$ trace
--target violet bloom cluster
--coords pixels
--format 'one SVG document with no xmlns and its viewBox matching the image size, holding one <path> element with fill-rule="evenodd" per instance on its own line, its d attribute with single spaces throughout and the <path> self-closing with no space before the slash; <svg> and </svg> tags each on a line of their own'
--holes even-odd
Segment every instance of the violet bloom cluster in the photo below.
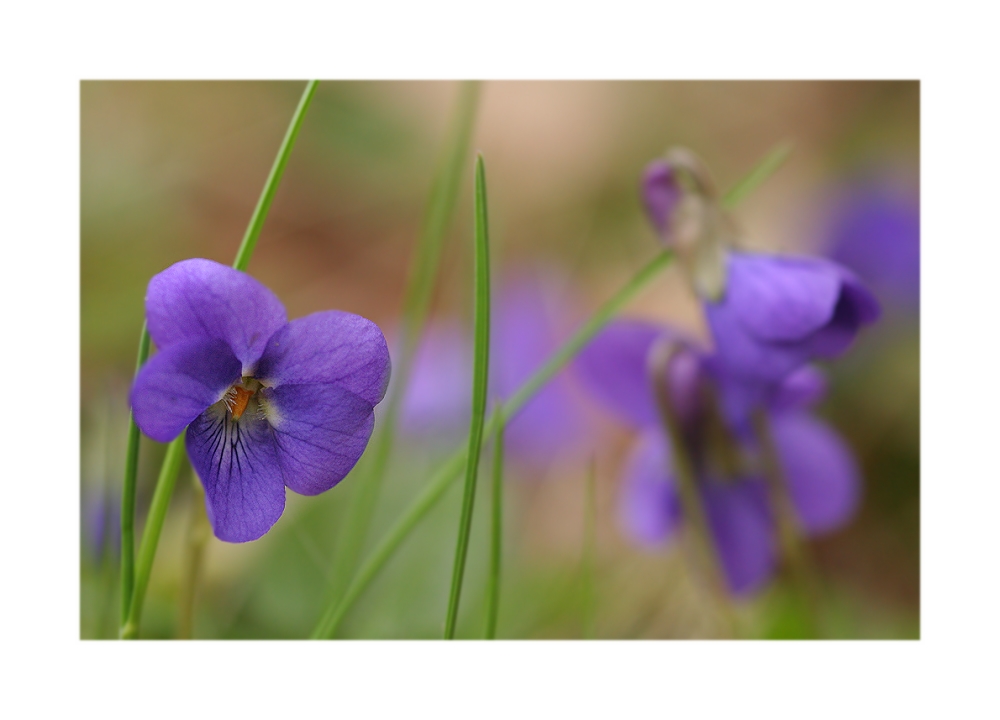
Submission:
<svg viewBox="0 0 1000 720">
<path fill-rule="evenodd" d="M 752 391 L 759 396 L 771 384 L 778 382 L 811 360 L 835 358 L 846 350 L 862 326 L 872 323 L 879 317 L 880 309 L 875 297 L 850 270 L 825 258 L 776 256 L 744 252 L 731 247 L 722 255 L 724 286 L 719 298 L 701 297 L 714 345 L 714 363 L 728 376 L 756 386 Z M 643 198 L 651 221 L 669 245 L 672 213 L 677 205 L 676 195 L 682 193 L 677 177 L 677 170 L 664 161 L 655 161 L 647 169 L 643 185 Z"/>
<path fill-rule="evenodd" d="M 713 415 L 714 405 L 707 399 L 717 395 L 721 400 L 739 384 L 731 378 L 719 378 L 719 366 L 667 328 L 642 321 L 613 322 L 582 351 L 574 367 L 597 401 L 641 433 L 625 470 L 620 516 L 626 533 L 640 544 L 651 547 L 664 546 L 674 538 L 683 521 L 670 444 L 660 422 L 653 383 L 648 368 L 648 356 L 656 343 L 664 337 L 685 347 L 669 365 L 668 384 L 672 401 L 681 421 L 685 447 L 695 465 L 696 480 L 722 570 L 732 595 L 744 596 L 760 588 L 775 571 L 778 558 L 776 522 L 760 468 L 760 450 L 745 424 Z M 806 365 L 773 386 L 763 401 L 788 488 L 800 525 L 808 536 L 833 531 L 849 520 L 857 507 L 860 491 L 859 472 L 850 450 L 833 429 L 810 414 L 809 407 L 822 397 L 826 387 L 821 373 Z M 732 468 L 719 457 L 727 453 L 741 457 Z M 724 436 L 720 441 L 718 420 L 723 420 Z"/>
<path fill-rule="evenodd" d="M 859 496 L 859 472 L 850 451 L 836 433 L 807 411 L 825 392 L 822 377 L 808 363 L 838 356 L 850 346 L 861 327 L 877 320 L 881 308 L 873 295 L 852 272 L 828 259 L 772 256 L 738 251 L 734 226 L 714 196 L 713 184 L 699 160 L 684 150 L 648 165 L 641 185 L 647 213 L 665 245 L 674 248 L 693 288 L 700 295 L 714 349 L 706 353 L 665 328 L 638 322 L 618 322 L 608 327 L 582 352 L 575 365 L 598 399 L 643 433 L 628 465 L 622 515 L 629 534 L 645 544 L 663 543 L 673 537 L 682 517 L 669 441 L 660 421 L 655 388 L 647 367 L 650 351 L 665 337 L 679 347 L 667 370 L 668 399 L 681 424 L 678 441 L 694 463 L 695 480 L 728 586 L 736 596 L 759 588 L 773 572 L 777 561 L 775 516 L 762 472 L 765 452 L 751 426 L 751 416 L 763 416 L 768 420 L 779 461 L 800 526 L 810 535 L 833 530 L 851 518 Z"/>
<path fill-rule="evenodd" d="M 137 374 L 130 396 L 135 422 L 146 435 L 160 442 L 173 441 L 185 428 L 188 456 L 205 489 L 207 512 L 216 537 L 229 542 L 246 542 L 265 535 L 284 511 L 286 487 L 304 495 L 316 495 L 333 487 L 356 465 L 374 429 L 374 407 L 383 399 L 390 375 L 390 360 L 384 336 L 375 324 L 357 315 L 338 311 L 319 312 L 288 322 L 284 306 L 269 289 L 245 273 L 206 259 L 191 259 L 177 263 L 150 279 L 146 297 L 147 326 L 158 351 Z"/>
</svg>

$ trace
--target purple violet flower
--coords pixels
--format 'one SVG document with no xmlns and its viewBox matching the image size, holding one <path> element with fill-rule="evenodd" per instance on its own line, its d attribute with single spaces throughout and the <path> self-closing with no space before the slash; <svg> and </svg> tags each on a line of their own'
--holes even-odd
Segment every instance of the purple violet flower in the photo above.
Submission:
<svg viewBox="0 0 1000 720">
<path fill-rule="evenodd" d="M 265 535 L 284 511 L 286 487 L 305 495 L 316 495 L 333 487 L 353 468 L 366 446 L 374 427 L 374 406 L 384 398 L 391 364 L 385 340 L 377 325 L 357 315 L 338 311 L 320 312 L 288 322 L 284 306 L 269 289 L 245 273 L 206 259 L 189 259 L 173 265 L 150 279 L 146 297 L 147 325 L 159 352 L 140 369 L 129 397 L 136 422 L 145 434 L 161 443 L 173 440 L 187 427 L 186 444 L 189 458 L 205 489 L 207 512 L 216 537 L 229 542 L 246 542 Z"/>
<path fill-rule="evenodd" d="M 674 151 L 674 161 L 656 160 L 646 168 L 641 192 L 650 222 L 656 227 L 665 245 L 673 247 L 690 283 L 701 298 L 715 344 L 715 364 L 725 375 L 747 382 L 767 384 L 776 383 L 811 360 L 836 357 L 848 348 L 861 326 L 875 322 L 881 311 L 875 296 L 847 268 L 823 258 L 773 256 L 736 251 L 737 233 L 716 199 L 707 171 L 689 151 Z M 685 191 L 677 181 L 678 172 L 685 172 L 701 190 Z M 687 207 L 698 210 L 682 218 L 681 203 L 688 198 L 692 201 Z"/>
<path fill-rule="evenodd" d="M 647 215 L 659 234 L 665 237 L 669 235 L 672 217 L 683 196 L 683 192 L 678 181 L 675 170 L 670 164 L 663 160 L 658 160 L 650 163 L 645 169 L 642 184 L 642 195 Z"/>
<path fill-rule="evenodd" d="M 682 521 L 682 511 L 671 466 L 670 447 L 659 421 L 653 386 L 647 367 L 647 355 L 662 336 L 684 343 L 684 339 L 666 328 L 648 322 L 620 320 L 609 325 L 579 354 L 574 367 L 594 397 L 621 419 L 642 432 L 627 464 L 620 518 L 627 534 L 644 546 L 660 546 L 671 541 Z M 669 368 L 671 395 L 689 441 L 703 503 L 730 592 L 741 597 L 761 587 L 773 573 L 777 562 L 776 532 L 763 479 L 751 471 L 739 470 L 735 476 L 725 477 L 712 457 L 704 430 L 705 407 L 702 389 L 714 386 L 725 408 L 728 394 L 741 390 L 738 381 L 722 379 L 711 358 L 688 346 L 677 355 Z M 832 429 L 807 413 L 807 408 L 821 398 L 826 386 L 823 378 L 816 370 L 806 365 L 755 398 L 769 411 L 773 436 L 800 523 L 807 534 L 814 535 L 838 529 L 853 516 L 860 496 L 860 475 L 850 449 Z M 730 421 L 732 434 L 753 453 L 754 449 L 743 424 Z"/>
<path fill-rule="evenodd" d="M 715 363 L 726 373 L 743 381 L 778 382 L 813 359 L 837 357 L 850 346 L 861 326 L 872 323 L 881 315 L 878 301 L 852 272 L 823 258 L 782 257 L 730 251 L 727 257 L 727 283 L 723 296 L 718 302 L 704 300 L 704 307 L 715 345 Z"/>
</svg>

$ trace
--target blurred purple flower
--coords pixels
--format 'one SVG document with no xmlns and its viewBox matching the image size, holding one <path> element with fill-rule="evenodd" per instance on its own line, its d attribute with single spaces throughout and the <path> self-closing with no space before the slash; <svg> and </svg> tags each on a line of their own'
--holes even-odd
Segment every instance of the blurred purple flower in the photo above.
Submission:
<svg viewBox="0 0 1000 720">
<path fill-rule="evenodd" d="M 884 178 L 877 178 L 857 182 L 843 190 L 836 200 L 824 243 L 830 257 L 852 269 L 870 286 L 881 300 L 892 307 L 915 311 L 919 309 L 920 285 L 920 218 L 918 197 Z"/>
<path fill-rule="evenodd" d="M 678 156 L 681 165 L 674 167 L 669 161 L 656 160 L 646 168 L 643 184 L 643 197 L 649 219 L 669 246 L 673 246 L 692 286 L 701 297 L 715 347 L 714 363 L 722 373 L 745 382 L 773 384 L 812 360 L 835 357 L 848 348 L 861 326 L 874 322 L 881 312 L 877 300 L 850 270 L 824 258 L 770 256 L 734 250 L 734 230 L 714 196 L 692 193 L 699 211 L 684 221 L 693 224 L 676 243 L 667 231 L 681 221 L 676 215 L 685 192 L 675 177 L 682 168 L 694 178 L 701 178 L 701 194 L 711 184 L 697 158 L 686 152 Z"/>
<path fill-rule="evenodd" d="M 704 301 L 704 307 L 715 345 L 714 363 L 726 374 L 744 381 L 777 382 L 813 359 L 836 357 L 848 348 L 862 326 L 872 323 L 880 316 L 878 301 L 849 270 L 822 258 L 784 257 L 732 252 L 727 257 L 727 284 L 720 302 Z"/>
<path fill-rule="evenodd" d="M 490 375 L 490 396 L 508 399 L 558 349 L 572 320 L 570 308 L 564 303 L 551 303 L 541 279 L 525 273 L 507 277 L 499 286 L 492 308 Z M 411 434 L 461 432 L 467 427 L 471 404 L 472 336 L 454 324 L 439 323 L 429 325 L 417 354 L 401 416 L 402 427 Z M 588 437 L 590 422 L 584 402 L 565 370 L 543 387 L 508 425 L 505 434 L 506 448 L 517 458 L 535 464 L 545 462 L 555 454 L 582 445 Z"/>
<path fill-rule="evenodd" d="M 271 291 L 247 274 L 208 260 L 190 259 L 175 264 L 151 279 L 145 299 L 148 330 L 159 351 L 137 374 L 130 397 L 136 423 L 145 434 L 160 442 L 170 442 L 187 427 L 186 446 L 190 460 L 205 488 L 207 512 L 216 536 L 232 543 L 257 539 L 269 530 L 284 511 L 286 486 L 303 495 L 316 495 L 334 486 L 351 470 L 364 451 L 374 426 L 374 407 L 384 396 L 391 366 L 384 337 L 376 325 L 357 315 L 336 311 L 319 312 L 288 323 L 284 307 Z"/>
<path fill-rule="evenodd" d="M 96 563 L 100 563 L 108 546 L 116 552 L 120 545 L 120 497 L 115 493 L 86 487 L 81 493 L 81 530 L 83 546 L 91 558 Z"/>
<path fill-rule="evenodd" d="M 621 515 L 626 532 L 643 545 L 660 545 L 672 539 L 683 517 L 675 485 L 668 443 L 659 422 L 652 381 L 647 370 L 647 355 L 662 336 L 683 343 L 683 338 L 661 326 L 639 321 L 618 321 L 608 326 L 579 355 L 574 366 L 595 397 L 618 417 L 643 432 L 627 464 Z M 743 596 L 762 586 L 774 572 L 777 555 L 774 524 L 762 478 L 740 471 L 737 477 L 723 477 L 710 456 L 711 449 L 704 432 L 705 407 L 703 389 L 714 387 L 725 407 L 727 394 L 740 391 L 738 381 L 725 381 L 708 357 L 689 346 L 677 355 L 670 367 L 669 385 L 696 467 L 700 492 L 731 593 Z M 786 476 L 792 501 L 804 529 L 810 536 L 839 528 L 854 514 L 859 497 L 861 479 L 851 451 L 833 430 L 806 412 L 807 407 L 821 398 L 826 385 L 819 372 L 804 366 L 756 398 L 768 409 L 777 450 Z M 753 448 L 742 427 L 731 427 L 732 435 Z"/>
<path fill-rule="evenodd" d="M 645 169 L 641 187 L 641 193 L 648 217 L 660 235 L 665 236 L 670 232 L 670 222 L 673 214 L 683 195 L 682 189 L 678 182 L 675 169 L 667 162 L 663 160 L 657 160 L 650 163 Z"/>
</svg>

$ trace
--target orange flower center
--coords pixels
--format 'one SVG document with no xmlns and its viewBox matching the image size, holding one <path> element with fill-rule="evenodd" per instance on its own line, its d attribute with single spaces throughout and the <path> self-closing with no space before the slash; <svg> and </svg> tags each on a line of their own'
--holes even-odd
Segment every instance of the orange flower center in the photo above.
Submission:
<svg viewBox="0 0 1000 720">
<path fill-rule="evenodd" d="M 227 393 L 224 400 L 227 407 L 231 413 L 234 420 L 240 418 L 245 411 L 249 401 L 256 391 L 246 389 L 238 385 L 234 385 Z"/>
</svg>

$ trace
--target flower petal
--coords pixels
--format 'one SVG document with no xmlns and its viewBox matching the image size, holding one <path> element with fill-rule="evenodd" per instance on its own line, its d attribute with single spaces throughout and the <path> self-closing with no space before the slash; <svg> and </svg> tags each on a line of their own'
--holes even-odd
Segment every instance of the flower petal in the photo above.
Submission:
<svg viewBox="0 0 1000 720">
<path fill-rule="evenodd" d="M 259 392 L 264 413 L 272 428 L 277 462 L 280 466 L 285 485 L 302 495 L 316 495 L 333 487 L 353 468 L 364 451 L 374 428 L 373 405 L 353 392 L 335 384 L 298 384 L 279 386 Z"/>
<path fill-rule="evenodd" d="M 823 422 L 803 413 L 794 413 L 772 417 L 772 429 L 776 446 L 784 468 L 791 496 L 803 527 L 812 535 L 827 532 L 844 525 L 855 514 L 860 498 L 860 474 L 852 452 L 835 431 Z"/>
<path fill-rule="evenodd" d="M 627 466 L 621 510 L 621 522 L 627 534 L 641 544 L 651 546 L 669 541 L 674 535 L 682 519 L 681 508 L 670 466 L 669 451 L 667 444 L 661 433 L 650 431 L 644 434 L 630 456 Z"/>
<path fill-rule="evenodd" d="M 378 326 L 361 316 L 341 311 L 326 311 L 315 313 L 288 323 L 271 337 L 258 363 L 257 376 L 264 384 L 273 386 L 320 383 L 334 384 L 358 396 L 373 406 L 379 403 L 385 395 L 390 373 L 390 360 L 386 341 Z"/>
<path fill-rule="evenodd" d="M 900 186 L 889 176 L 864 179 L 845 190 L 837 201 L 827 235 L 827 243 L 832 258 L 855 271 L 874 288 L 879 298 L 893 306 L 914 311 L 919 310 L 920 278 L 920 224 L 919 199 L 911 188 Z"/>
<path fill-rule="evenodd" d="M 678 181 L 673 167 L 664 160 L 656 160 L 646 166 L 642 183 L 642 195 L 647 215 L 654 226 L 661 235 L 668 231 L 671 223 L 673 212 L 682 198 L 682 189 Z"/>
<path fill-rule="evenodd" d="M 757 338 L 774 341 L 794 341 L 802 339 L 819 329 L 831 319 L 841 290 L 841 277 L 837 267 L 828 261 L 816 258 L 788 258 L 745 253 L 731 253 L 729 257 L 727 290 L 721 304 L 729 307 Z"/>
<path fill-rule="evenodd" d="M 814 366 L 803 366 L 785 378 L 778 386 L 774 388 L 768 402 L 769 407 L 775 411 L 781 411 L 805 408 L 813 405 L 825 396 L 827 389 L 827 382 L 825 374 Z"/>
<path fill-rule="evenodd" d="M 252 412 L 246 412 L 235 422 L 222 404 L 217 404 L 200 415 L 187 427 L 186 446 L 190 460 L 205 489 L 207 514 L 218 539 L 234 543 L 255 540 L 267 532 L 282 514 L 285 503 L 285 488 L 272 432 L 265 421 Z"/>
<path fill-rule="evenodd" d="M 668 333 L 665 327 L 636 320 L 620 320 L 610 324 L 595 337 L 579 354 L 574 362 L 574 368 L 587 388 L 601 404 L 622 419 L 637 427 L 655 426 L 660 423 L 654 399 L 654 393 L 647 369 L 647 355 L 654 342 Z"/>
<path fill-rule="evenodd" d="M 714 540 L 730 591 L 735 595 L 747 595 L 761 587 L 773 573 L 776 565 L 776 551 L 773 525 L 767 502 L 766 489 L 761 481 L 754 479 L 744 479 L 733 485 L 709 481 L 702 484 L 702 496 Z"/>
<path fill-rule="evenodd" d="M 242 364 L 244 374 L 253 374 L 253 367 L 271 335 L 288 321 L 283 305 L 271 291 L 258 281 L 245 273 L 206 259 L 190 259 L 176 263 L 151 279 L 146 296 L 146 313 L 150 335 L 160 350 L 182 341 L 203 338 L 213 338 L 225 341 Z"/>
<path fill-rule="evenodd" d="M 552 280 L 541 274 L 523 272 L 508 275 L 499 286 L 495 300 L 491 331 L 490 376 L 490 393 L 507 399 L 557 351 L 573 322 L 574 312 L 572 301 L 550 293 Z M 559 372 L 534 395 L 508 424 L 505 432 L 506 446 L 512 454 L 530 462 L 546 462 L 557 452 L 570 450 L 587 442 L 590 432 L 590 420 L 571 373 L 564 369 Z"/>
<path fill-rule="evenodd" d="M 710 361 L 719 374 L 727 374 L 735 380 L 771 383 L 779 381 L 812 358 L 808 342 L 773 342 L 763 341 L 752 333 L 727 304 L 705 303 L 706 317 L 711 330 L 716 351 Z M 760 388 L 754 388 L 754 394 L 759 394 Z"/>
<path fill-rule="evenodd" d="M 405 397 L 401 405 L 399 423 L 407 433 L 424 437 L 468 431 L 471 405 L 472 367 L 472 342 L 459 325 L 453 322 L 439 321 L 427 324 L 413 361 Z M 390 384 L 389 393 L 397 392 L 398 373 Z M 399 347 L 398 339 L 393 346 Z"/>
<path fill-rule="evenodd" d="M 861 325 L 869 324 L 877 320 L 881 312 L 879 303 L 874 296 L 855 276 L 845 269 L 840 269 L 843 281 L 842 289 L 830 321 L 815 334 L 810 342 L 810 352 L 819 357 L 831 358 L 841 354 L 850 346 Z"/>
<path fill-rule="evenodd" d="M 146 435 L 160 442 L 169 442 L 179 435 L 183 429 L 211 405 L 219 401 L 228 388 L 241 377 L 241 365 L 227 343 L 219 339 L 201 338 L 170 345 L 162 349 L 147 362 L 138 373 L 130 393 L 130 402 L 136 423 Z"/>
</svg>

